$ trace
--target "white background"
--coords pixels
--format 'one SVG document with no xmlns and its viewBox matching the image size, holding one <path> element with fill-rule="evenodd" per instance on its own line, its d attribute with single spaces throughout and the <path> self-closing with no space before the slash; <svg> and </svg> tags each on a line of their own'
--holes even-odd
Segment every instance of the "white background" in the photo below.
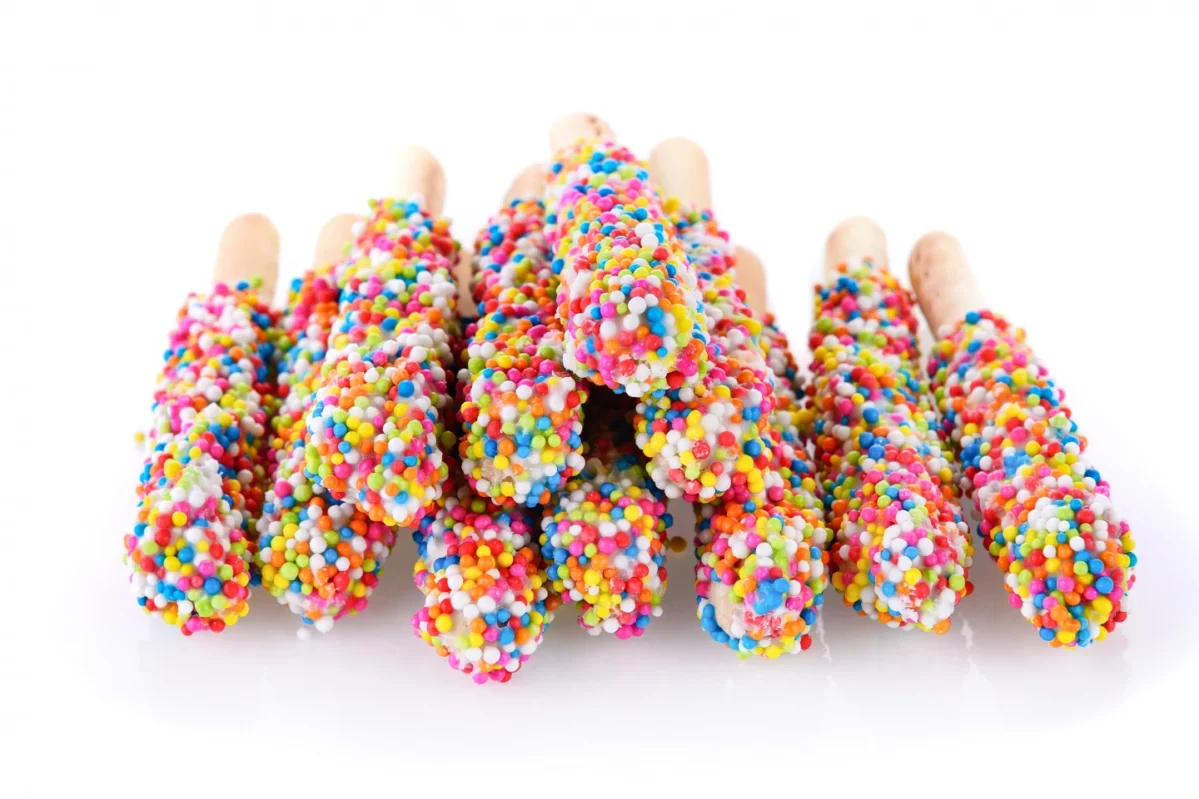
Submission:
<svg viewBox="0 0 1199 799">
<path fill-rule="evenodd" d="M 36 796 L 53 784 L 123 787 L 138 795 L 211 796 L 269 788 L 272 796 L 440 785 L 452 792 L 633 793 L 699 783 L 756 794 L 1030 791 L 1059 785 L 1090 797 L 1184 770 L 1195 710 L 1199 471 L 1195 439 L 1198 14 L 1189 3 L 829 4 L 825 10 L 637 2 L 507 8 L 508 4 L 324 4 L 44 2 L 0 3 L 0 467 L 6 492 L 0 586 L 3 784 Z M 547 156 L 547 130 L 557 115 L 581 109 L 598 113 L 640 154 L 666 136 L 688 134 L 711 155 L 716 211 L 737 240 L 759 251 L 769 270 L 772 303 L 800 350 L 810 321 L 810 284 L 827 233 L 842 216 L 867 212 L 885 227 L 900 275 L 910 246 L 927 229 L 945 228 L 960 237 L 994 306 L 1022 324 L 1055 374 L 1136 532 L 1141 563 L 1127 621 L 1112 639 L 1082 652 L 1051 651 L 1005 603 L 996 567 L 981 557 L 971 574 L 977 587 L 944 637 L 887 631 L 847 612 L 831 589 L 813 649 L 784 660 L 741 662 L 702 634 L 694 618 L 689 554 L 673 557 L 666 613 L 641 640 L 588 639 L 564 613 L 533 660 L 507 685 L 474 687 L 411 634 L 407 619 L 421 601 L 409 578 L 414 546 L 402 542 L 366 615 L 341 622 L 329 637 L 299 642 L 291 614 L 261 593 L 246 621 L 220 635 L 188 640 L 137 611 L 124 583 L 120 541 L 133 516 L 139 458 L 131 434 L 145 423 L 165 332 L 185 291 L 205 286 L 222 224 L 249 209 L 267 213 L 281 230 L 285 277 L 302 270 L 321 221 L 388 189 L 394 153 L 406 142 L 424 143 L 443 160 L 457 236 L 470 240 L 519 168 Z"/>
</svg>

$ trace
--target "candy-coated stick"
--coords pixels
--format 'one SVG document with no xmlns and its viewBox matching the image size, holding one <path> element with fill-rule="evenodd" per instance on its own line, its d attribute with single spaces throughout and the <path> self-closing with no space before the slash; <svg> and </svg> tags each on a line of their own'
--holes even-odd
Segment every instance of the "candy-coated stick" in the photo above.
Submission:
<svg viewBox="0 0 1199 799">
<path fill-rule="evenodd" d="M 771 658 L 808 649 L 825 583 L 826 534 L 814 479 L 793 425 L 796 371 L 787 369 L 786 342 L 780 333 L 775 343 L 783 347 L 782 357 L 767 365 L 765 330 L 734 283 L 727 235 L 718 228 L 710 212 L 696 203 L 709 201 L 706 158 L 700 148 L 683 138 L 659 144 L 651 158 L 651 172 L 666 193 L 674 196 L 665 203 L 695 265 L 712 336 L 712 369 L 693 395 L 699 398 L 705 391 L 730 403 L 737 412 L 727 419 L 753 417 L 754 425 L 734 425 L 732 429 L 753 430 L 724 445 L 725 453 L 710 466 L 731 466 L 734 475 L 752 477 L 727 488 L 720 500 L 695 505 L 697 518 L 696 553 L 697 615 L 705 632 L 743 657 L 756 654 Z M 791 397 L 784 416 L 775 416 L 779 379 Z M 687 432 L 689 441 L 704 441 L 701 431 Z M 790 429 L 775 429 L 772 424 L 785 421 Z M 754 394 L 740 392 L 746 385 L 753 387 Z"/>
<path fill-rule="evenodd" d="M 446 367 L 450 365 L 449 338 L 457 332 L 457 291 L 453 276 L 459 245 L 450 237 L 448 221 L 436 218 L 421 198 L 422 194 L 439 201 L 443 189 L 440 165 L 426 152 L 412 147 L 401 160 L 406 169 L 400 184 L 415 199 L 378 201 L 338 279 L 341 300 L 307 420 L 306 472 L 334 498 L 349 500 L 372 519 L 391 526 L 414 524 L 435 504 L 447 471 L 437 443 L 443 429 L 442 413 L 446 402 Z"/>
<path fill-rule="evenodd" d="M 553 269 L 544 233 L 544 171 L 534 168 L 523 173 L 509 192 L 509 200 L 476 239 L 472 297 L 478 319 L 467 350 L 467 390 L 460 411 L 465 426 L 461 446 L 462 466 L 470 484 L 479 494 L 498 503 L 532 506 L 548 503 L 566 481 L 583 466 L 581 434 L 588 387 L 563 368 L 563 328 L 557 313 L 558 275 Z"/>
<path fill-rule="evenodd" d="M 666 496 L 650 480 L 633 436 L 633 402 L 628 398 L 598 387 L 593 394 L 584 436 L 586 461 L 579 473 L 567 481 L 542 520 L 541 550 L 553 591 L 577 604 L 579 625 L 595 636 L 605 631 L 623 639 L 640 636 L 653 618 L 662 614 L 661 603 L 667 587 L 665 535 L 673 521 L 667 510 Z"/>
<path fill-rule="evenodd" d="M 667 389 L 698 383 L 707 372 L 707 335 L 694 272 L 642 164 L 627 149 L 615 144 L 610 130 L 593 116 L 574 115 L 555 124 L 550 141 L 554 151 L 547 205 L 546 232 L 554 257 L 554 272 L 559 275 L 558 313 L 564 327 L 564 365 L 578 376 L 635 397 L 661 394 Z"/>
<path fill-rule="evenodd" d="M 466 275 L 480 319 L 465 320 L 450 343 L 458 368 L 452 379 L 457 414 L 450 414 L 441 441 L 449 467 L 440 498 L 414 534 L 420 556 L 414 568 L 414 582 L 425 595 L 425 604 L 411 619 L 413 630 L 453 667 L 479 683 L 508 681 L 539 647 L 560 598 L 549 590 L 536 538 L 538 513 L 528 507 L 524 497 L 514 503 L 515 492 L 494 491 L 505 507 L 492 502 L 492 486 L 516 485 L 483 477 L 486 461 L 475 454 L 494 440 L 528 444 L 515 430 L 491 429 L 490 421 L 481 422 L 493 400 L 507 405 L 519 416 L 523 400 L 489 394 L 492 373 L 506 353 L 514 362 L 525 356 L 518 338 L 529 330 L 510 325 L 510 317 L 520 320 L 543 313 L 553 316 L 553 306 L 544 299 L 551 277 L 541 266 L 547 262 L 544 238 L 540 233 L 543 210 L 538 194 L 545 183 L 541 171 L 525 172 L 513 183 L 500 216 L 490 221 L 476 239 L 477 255 L 473 272 Z M 555 380 L 554 359 L 517 371 L 512 381 L 534 386 Z M 507 342 L 512 348 L 491 347 L 490 342 Z M 546 330 L 534 333 L 544 339 Z"/>
<path fill-rule="evenodd" d="M 1110 487 L 1086 457 L 1087 444 L 1064 401 L 1064 394 L 1026 343 L 1024 331 L 988 309 L 958 241 L 945 233 L 931 233 L 920 240 L 913 249 L 909 265 L 912 282 L 931 328 L 939 337 L 928 363 L 944 442 L 958 454 L 961 490 L 978 512 L 980 536 L 1001 571 L 1010 604 L 1032 623 L 1043 640 L 1056 647 L 1083 647 L 1104 639 L 1126 616 L 1123 600 L 1135 581 L 1136 554 L 1129 524 L 1112 503 Z"/>
<path fill-rule="evenodd" d="M 773 401 L 773 376 L 763 360 L 761 323 L 753 315 L 733 281 L 731 251 L 727 237 L 701 202 L 708 202 L 706 157 L 697 145 L 685 139 L 672 139 L 656 147 L 649 160 L 651 174 L 674 195 L 662 203 L 694 270 L 710 339 L 708 373 L 696 385 L 670 389 L 659 397 L 645 397 L 638 406 L 637 441 L 650 460 L 650 473 L 669 496 L 695 501 L 740 500 L 765 491 L 764 472 L 770 461 L 769 416 Z"/>
<path fill-rule="evenodd" d="M 138 485 L 139 507 L 133 531 L 125 537 L 125 560 L 132 572 L 131 583 L 139 606 L 189 635 L 202 629 L 219 632 L 247 614 L 253 551 L 252 520 L 261 510 L 267 462 L 267 421 L 276 404 L 270 367 L 275 357 L 276 317 L 259 294 L 259 285 L 274 284 L 278 260 L 278 234 L 266 218 L 254 215 L 233 220 L 222 235 L 211 293 L 189 295 L 172 333 L 155 393 L 150 441 L 152 448 Z"/>
<path fill-rule="evenodd" d="M 258 547 L 256 562 L 264 588 L 299 616 L 304 624 L 298 631 L 302 638 L 310 627 L 326 633 L 341 616 L 362 611 L 379 579 L 383 564 L 395 543 L 395 529 L 371 519 L 351 503 L 335 500 L 303 473 L 306 460 L 304 449 L 305 420 L 312 401 L 314 383 L 325 357 L 326 345 L 338 308 L 338 277 L 355 239 L 353 230 L 364 223 L 357 215 L 345 214 L 330 219 L 319 233 L 311 269 L 292 281 L 281 325 L 283 333 L 282 355 L 278 378 L 282 406 L 273 418 L 275 461 L 262 517 L 257 521 Z"/>
<path fill-rule="evenodd" d="M 920 378 L 916 337 L 918 327 L 909 295 L 887 268 L 885 238 L 876 224 L 862 217 L 844 222 L 831 234 L 826 252 L 826 285 L 816 287 L 814 324 L 810 338 L 813 380 L 806 393 L 818 469 L 835 541 L 832 548 L 833 584 L 854 610 L 890 626 L 945 632 L 957 602 L 971 590 L 967 575 L 973 548 L 954 493 L 952 465 L 942 451 L 926 382 Z"/>
</svg>

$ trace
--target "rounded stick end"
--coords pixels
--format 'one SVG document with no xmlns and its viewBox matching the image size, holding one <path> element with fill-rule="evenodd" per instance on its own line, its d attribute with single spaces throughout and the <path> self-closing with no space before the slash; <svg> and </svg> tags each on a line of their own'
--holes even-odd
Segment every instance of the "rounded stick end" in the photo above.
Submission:
<svg viewBox="0 0 1199 799">
<path fill-rule="evenodd" d="M 415 145 L 409 145 L 402 149 L 397 157 L 394 185 L 394 195 L 400 198 L 411 199 L 419 196 L 424 202 L 424 206 L 431 215 L 435 217 L 440 215 L 444 206 L 446 179 L 444 170 L 434 155 L 425 148 Z"/>
<path fill-rule="evenodd" d="M 919 239 L 913 248 L 909 258 L 909 277 L 919 303 L 933 333 L 937 335 L 942 327 L 961 318 L 969 311 L 981 308 L 983 304 L 982 293 L 968 264 L 961 244 L 955 237 L 943 232 L 932 232 Z"/>
<path fill-rule="evenodd" d="M 346 256 L 346 248 L 354 242 L 354 226 L 363 220 L 359 215 L 349 213 L 342 213 L 328 220 L 320 230 L 314 249 L 312 265 L 315 268 L 340 261 Z"/>
<path fill-rule="evenodd" d="M 767 312 L 766 276 L 762 262 L 754 252 L 742 246 L 736 246 L 735 251 L 735 275 L 738 286 L 742 288 L 746 295 L 746 302 L 760 320 Z"/>
<path fill-rule="evenodd" d="M 539 164 L 533 164 L 520 172 L 509 187 L 505 195 L 505 204 L 510 203 L 514 200 L 526 198 L 541 197 L 545 194 L 547 185 L 546 176 L 547 171 L 545 167 Z"/>
<path fill-rule="evenodd" d="M 596 115 L 579 112 L 565 115 L 554 122 L 551 128 L 549 139 L 551 149 L 555 152 L 568 148 L 581 139 L 597 139 L 603 141 L 615 141 L 615 135 L 610 126 Z"/>
<path fill-rule="evenodd" d="M 237 217 L 226 226 L 221 235 L 213 276 L 213 282 L 231 285 L 259 278 L 263 281 L 259 295 L 269 302 L 273 297 L 278 274 L 280 239 L 277 229 L 265 214 L 251 213 Z"/>
<path fill-rule="evenodd" d="M 889 268 L 885 235 L 881 227 L 867 216 L 857 216 L 845 220 L 838 224 L 830 234 L 827 240 L 825 258 L 825 277 L 830 280 L 837 272 L 837 267 L 843 264 L 854 266 L 868 259 L 881 268 Z"/>
<path fill-rule="evenodd" d="M 709 161 L 703 149 L 692 140 L 682 137 L 675 137 L 662 142 L 653 149 L 648 160 L 650 176 L 663 195 L 675 197 L 692 206 L 705 209 L 711 207 L 711 199 Z"/>
</svg>

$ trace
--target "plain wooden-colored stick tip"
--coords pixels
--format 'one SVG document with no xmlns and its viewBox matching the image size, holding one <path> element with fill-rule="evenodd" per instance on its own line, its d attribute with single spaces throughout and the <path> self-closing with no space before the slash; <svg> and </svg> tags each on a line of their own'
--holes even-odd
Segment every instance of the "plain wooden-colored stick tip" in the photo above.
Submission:
<svg viewBox="0 0 1199 799">
<path fill-rule="evenodd" d="M 827 240 L 825 258 L 825 275 L 827 279 L 835 275 L 840 264 L 854 266 L 869 258 L 877 267 L 888 268 L 889 263 L 887 253 L 886 237 L 881 227 L 869 217 L 857 216 L 845 220 L 838 224 L 830 234 Z"/>
<path fill-rule="evenodd" d="M 424 200 L 425 206 L 432 216 L 439 216 L 443 210 L 446 187 L 446 179 L 444 170 L 435 156 L 425 148 L 415 145 L 410 145 L 403 148 L 397 156 L 394 186 L 395 197 L 406 198 L 420 197 Z"/>
<path fill-rule="evenodd" d="M 541 197 L 545 194 L 547 182 L 546 177 L 547 170 L 545 166 L 538 164 L 533 164 L 528 167 L 518 174 L 508 189 L 505 195 L 505 203 L 518 199 L 536 197 Z"/>
<path fill-rule="evenodd" d="M 314 268 L 341 261 L 345 256 L 347 247 L 354 242 L 353 227 L 362 220 L 361 216 L 350 213 L 344 213 L 329 219 L 320 230 L 313 253 L 312 264 Z"/>
<path fill-rule="evenodd" d="M 273 223 L 263 214 L 251 213 L 236 218 L 227 225 L 221 235 L 213 275 L 213 282 L 231 285 L 261 277 L 263 283 L 259 295 L 268 302 L 273 298 L 278 273 L 280 246 L 280 237 Z"/>
<path fill-rule="evenodd" d="M 711 208 L 710 176 L 708 159 L 702 148 L 692 140 L 682 137 L 675 137 L 662 142 L 651 152 L 648 163 L 651 180 L 655 182 L 663 195 L 676 197 L 686 203 L 701 208 Z"/>
<path fill-rule="evenodd" d="M 565 115 L 557 120 L 552 126 L 550 132 L 550 149 L 556 152 L 571 146 L 580 139 L 596 139 L 607 142 L 615 141 L 615 135 L 610 126 L 596 115 L 579 112 Z"/>
<path fill-rule="evenodd" d="M 927 234 L 916 242 L 909 257 L 909 277 L 919 303 L 932 331 L 936 334 L 944 326 L 964 317 L 968 311 L 981 309 L 984 304 L 981 290 L 970 268 L 960 242 L 949 234 L 940 231 Z"/>
<path fill-rule="evenodd" d="M 475 303 L 473 297 L 473 288 L 472 284 L 474 271 L 474 260 L 473 253 L 464 247 L 459 254 L 459 259 L 455 266 L 455 273 L 458 289 L 458 312 L 460 317 L 475 317 Z"/>
<path fill-rule="evenodd" d="M 747 303 L 760 320 L 767 312 L 766 276 L 762 262 L 754 252 L 742 246 L 736 246 L 735 251 L 735 275 L 737 283 L 745 292 Z"/>
</svg>

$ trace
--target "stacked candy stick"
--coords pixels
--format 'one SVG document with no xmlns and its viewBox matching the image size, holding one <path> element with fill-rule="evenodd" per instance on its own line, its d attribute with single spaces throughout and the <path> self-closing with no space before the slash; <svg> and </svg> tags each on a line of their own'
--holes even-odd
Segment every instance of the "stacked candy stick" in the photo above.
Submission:
<svg viewBox="0 0 1199 799">
<path fill-rule="evenodd" d="M 689 256 L 707 257 L 707 268 L 722 272 L 727 269 L 727 242 L 702 216 L 690 221 L 690 242 L 683 241 L 674 225 L 683 219 L 667 211 L 645 168 L 628 150 L 613 143 L 610 129 L 593 117 L 577 115 L 559 120 L 550 138 L 557 152 L 551 170 L 546 231 L 555 255 L 554 269 L 562 274 L 557 308 L 566 325 L 565 365 L 581 376 L 641 399 L 637 422 L 638 444 L 649 459 L 650 476 L 669 497 L 714 502 L 730 489 L 743 496 L 760 489 L 763 462 L 769 462 L 766 428 L 770 393 L 764 384 L 767 375 L 743 370 L 734 351 L 721 350 L 709 340 L 710 327 L 697 274 Z M 708 289 L 715 301 L 731 292 L 730 285 Z M 726 345 L 742 331 L 726 333 Z"/>
<path fill-rule="evenodd" d="M 403 178 L 427 186 L 429 198 L 407 191 L 408 198 L 373 202 L 369 219 L 339 277 L 340 301 L 325 360 L 314 383 L 314 397 L 307 418 L 305 473 L 336 499 L 351 501 L 372 520 L 393 526 L 414 524 L 436 504 L 447 472 L 439 447 L 446 396 L 446 369 L 450 364 L 449 338 L 457 333 L 457 295 L 452 272 L 458 246 L 450 235 L 448 222 L 430 212 L 443 193 L 443 175 L 430 154 L 412 147 L 404 155 Z"/>
<path fill-rule="evenodd" d="M 909 263 L 912 282 L 930 326 L 940 338 L 927 364 L 940 416 L 942 438 L 959 456 L 961 490 L 977 510 L 980 533 L 988 551 L 1001 570 L 1009 601 L 1038 631 L 1040 637 L 1054 647 L 1084 647 L 1103 639 L 1127 616 L 1122 602 L 1134 583 L 1135 549 L 1129 525 L 1112 502 L 1110 486 L 1086 458 L 1087 440 L 1079 431 L 1062 392 L 1026 343 L 1024 331 L 987 308 L 957 240 L 940 232 L 924 236 L 913 249 Z"/>
<path fill-rule="evenodd" d="M 860 217 L 843 223 L 830 235 L 825 262 L 827 285 L 816 287 L 814 323 L 810 339 L 813 378 L 807 393 L 816 460 L 835 541 L 832 548 L 833 584 L 853 610 L 890 626 L 945 632 L 957 603 L 971 589 L 966 577 L 973 549 L 956 499 L 950 460 L 942 453 L 926 383 L 920 377 L 916 336 L 918 327 L 909 295 L 887 268 L 885 241 L 881 230 L 869 220 Z"/>
<path fill-rule="evenodd" d="M 640 636 L 652 617 L 660 615 L 666 581 L 664 533 L 671 522 L 662 493 L 649 480 L 632 436 L 632 403 L 607 389 L 591 405 L 598 413 L 584 444 L 582 414 L 588 383 L 577 383 L 562 367 L 561 325 L 555 312 L 558 283 L 544 235 L 545 170 L 534 166 L 522 174 L 510 191 L 507 203 L 476 240 L 476 260 L 472 282 L 480 320 L 473 327 L 466 372 L 461 375 L 471 394 L 461 405 L 466 432 L 462 449 L 465 472 L 476 487 L 477 464 L 470 456 L 507 456 L 500 467 L 518 459 L 551 464 L 554 480 L 529 496 L 525 504 L 546 503 L 540 544 L 553 593 L 576 603 L 580 625 L 595 635 L 607 630 L 621 638 Z M 483 413 L 490 416 L 489 426 L 514 422 L 515 440 L 501 428 L 488 434 L 481 430 Z M 548 460 L 547 451 L 565 454 L 567 469 Z M 494 443 L 482 452 L 480 440 L 500 441 L 498 454 Z"/>
<path fill-rule="evenodd" d="M 593 393 L 584 434 L 586 459 L 584 467 L 572 477 L 542 519 L 541 549 L 553 590 L 565 600 L 575 601 L 580 625 L 592 635 L 609 632 L 623 639 L 642 635 L 652 618 L 662 615 L 661 603 L 667 587 L 666 534 L 673 521 L 664 493 L 651 481 L 633 435 L 634 403 L 627 397 L 598 387 Z"/>
<path fill-rule="evenodd" d="M 547 503 L 583 464 L 581 433 L 588 387 L 563 368 L 563 327 L 557 312 L 559 277 L 553 268 L 545 236 L 544 170 L 536 166 L 524 174 L 518 193 L 490 222 L 475 240 L 475 265 L 471 291 L 478 318 L 467 352 L 468 386 L 461 411 L 465 431 L 461 443 L 462 465 L 469 482 L 480 494 L 502 504 L 534 506 Z"/>
<path fill-rule="evenodd" d="M 453 667 L 469 675 L 477 684 L 492 681 L 506 682 L 538 648 L 558 600 L 549 590 L 536 543 L 537 514 L 522 503 L 503 506 L 475 493 L 465 470 L 458 462 L 459 440 L 467 441 L 460 414 L 450 414 L 441 442 L 450 465 L 433 512 L 424 518 L 415 536 L 420 556 L 414 570 L 415 582 L 425 595 L 425 605 L 412 617 L 413 630 Z M 494 322 L 485 315 L 482 321 L 472 321 L 448 343 L 461 365 L 454 382 L 455 401 L 465 409 L 478 371 L 472 368 L 476 342 L 487 340 L 479 329 Z M 481 273 L 475 280 L 476 285 L 490 285 L 495 274 L 486 270 L 487 258 L 480 258 Z M 528 207 L 513 196 L 524 183 L 518 180 L 504 209 Z M 482 241 L 496 225 L 494 219 L 479 237 Z"/>
<path fill-rule="evenodd" d="M 803 406 L 803 381 L 788 339 L 779 326 L 775 316 L 767 309 L 764 268 L 755 253 L 740 245 L 735 252 L 736 282 L 746 296 L 746 300 L 756 316 L 762 320 L 763 331 L 761 341 L 766 353 L 766 359 L 774 376 L 774 403 L 770 418 L 772 464 L 781 483 L 772 483 L 772 491 L 777 496 L 774 486 L 779 486 L 782 494 L 781 502 L 805 510 L 817 511 L 823 522 L 824 512 L 814 465 L 807 451 L 808 441 L 801 430 L 806 416 Z"/>
<path fill-rule="evenodd" d="M 674 215 L 674 224 L 696 262 L 702 292 L 715 310 L 709 314 L 713 340 L 713 373 L 735 374 L 762 386 L 762 436 L 767 440 L 756 466 L 762 478 L 742 491 L 729 491 L 717 502 L 697 504 L 696 566 L 697 614 L 702 626 L 713 638 L 743 656 L 757 654 L 771 658 L 808 649 L 825 584 L 826 533 L 811 464 L 807 462 L 794 425 L 796 372 L 788 367 L 786 353 L 767 364 L 765 348 L 768 342 L 762 324 L 733 281 L 726 235 L 719 231 L 708 209 L 707 160 L 700 149 L 686 140 L 674 139 L 660 145 L 651 156 L 650 171 L 665 193 L 678 197 L 665 203 Z M 790 397 L 785 413 L 773 414 L 779 380 Z M 787 346 L 780 334 L 771 339 L 775 345 Z"/>
<path fill-rule="evenodd" d="M 559 274 L 558 313 L 564 326 L 566 367 L 582 377 L 636 398 L 701 381 L 707 370 L 707 336 L 693 271 L 642 165 L 628 149 L 616 144 L 610 129 L 594 117 L 576 114 L 556 122 L 550 137 L 554 152 L 548 198 L 546 233 L 555 258 L 554 269 Z"/>
<path fill-rule="evenodd" d="M 275 359 L 276 317 L 268 307 L 278 262 L 278 236 L 268 219 L 249 215 L 233 221 L 222 236 L 212 292 L 189 295 L 173 329 L 155 394 L 150 442 L 153 449 L 144 466 L 138 486 L 139 505 L 136 524 L 125 538 L 125 560 L 132 572 L 131 581 L 139 606 L 189 635 L 202 629 L 219 632 L 248 613 L 253 549 L 252 520 L 261 510 L 267 462 L 268 418 L 277 403 L 271 367 Z"/>
<path fill-rule="evenodd" d="M 256 561 L 264 587 L 304 621 L 298 633 L 304 637 L 310 627 L 326 633 L 337 618 L 364 610 L 395 542 L 396 530 L 382 522 L 373 520 L 352 503 L 335 500 L 305 472 L 305 442 L 306 420 L 339 304 L 338 280 L 347 264 L 355 228 L 366 231 L 362 218 L 344 214 L 329 221 L 318 238 L 313 267 L 291 283 L 281 323 L 283 333 L 278 383 L 281 406 L 272 420 L 274 435 L 271 446 L 274 457 L 263 514 L 256 524 L 258 549 Z"/>
</svg>

